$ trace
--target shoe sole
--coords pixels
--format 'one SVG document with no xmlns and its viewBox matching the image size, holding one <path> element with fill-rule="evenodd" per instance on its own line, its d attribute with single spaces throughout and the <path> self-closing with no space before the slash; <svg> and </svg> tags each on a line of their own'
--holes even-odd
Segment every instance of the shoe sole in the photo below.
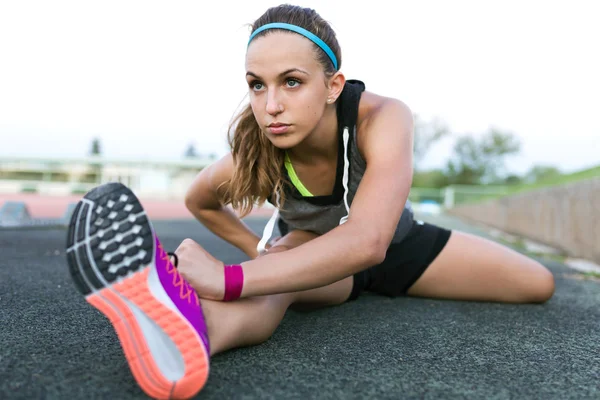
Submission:
<svg viewBox="0 0 600 400">
<path fill-rule="evenodd" d="M 176 271 L 155 234 L 152 226 L 136 196 L 125 186 L 119 183 L 109 183 L 91 190 L 77 205 L 71 217 L 67 241 L 67 260 L 73 281 L 86 300 L 109 319 L 117 334 L 134 378 L 142 389 L 152 398 L 188 398 L 194 396 L 204 386 L 209 374 L 209 352 L 195 329 L 173 303 L 158 280 L 155 261 L 159 257 L 166 259 L 172 271 Z"/>
</svg>

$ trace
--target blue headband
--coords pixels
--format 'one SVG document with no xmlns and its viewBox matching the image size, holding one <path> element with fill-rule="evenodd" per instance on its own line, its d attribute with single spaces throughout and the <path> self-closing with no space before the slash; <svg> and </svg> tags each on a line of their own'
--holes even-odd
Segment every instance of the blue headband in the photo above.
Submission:
<svg viewBox="0 0 600 400">
<path fill-rule="evenodd" d="M 250 37 L 248 44 L 249 45 L 253 38 L 259 33 L 265 30 L 270 29 L 283 29 L 292 31 L 300 34 L 304 36 L 309 39 L 316 44 L 328 55 L 332 62 L 336 71 L 338 68 L 337 59 L 335 55 L 328 45 L 322 40 L 318 37 L 312 33 L 305 29 L 295 25 L 284 23 L 271 23 L 262 26 L 254 31 Z"/>
</svg>

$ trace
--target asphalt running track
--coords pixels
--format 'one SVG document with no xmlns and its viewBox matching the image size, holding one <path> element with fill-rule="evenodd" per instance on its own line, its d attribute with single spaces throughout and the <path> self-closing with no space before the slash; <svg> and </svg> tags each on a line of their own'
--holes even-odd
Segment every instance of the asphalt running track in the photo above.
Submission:
<svg viewBox="0 0 600 400">
<path fill-rule="evenodd" d="M 544 262 L 555 273 L 557 290 L 553 298 L 545 305 L 514 305 L 405 298 L 392 299 L 365 294 L 356 302 L 306 313 L 289 311 L 273 337 L 262 345 L 229 351 L 213 358 L 208 384 L 197 398 L 214 399 L 545 399 L 600 399 L 600 282 L 573 278 L 573 271 L 556 262 Z M 140 399 L 147 398 L 132 378 L 113 329 L 105 317 L 85 302 L 70 280 L 64 255 L 65 229 L 0 230 L 0 399 Z M 227 264 L 246 259 L 241 252 L 211 234 L 195 221 L 154 221 L 155 228 L 166 248 L 173 249 L 186 237 L 194 238 Z M 433 220 L 451 228 L 473 229 L 452 219 Z M 245 220 L 258 233 L 267 221 L 263 217 Z"/>
</svg>

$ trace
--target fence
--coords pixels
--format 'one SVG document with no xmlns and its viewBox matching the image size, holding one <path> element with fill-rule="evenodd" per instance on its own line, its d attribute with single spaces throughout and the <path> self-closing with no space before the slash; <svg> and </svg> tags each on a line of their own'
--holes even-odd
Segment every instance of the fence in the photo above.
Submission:
<svg viewBox="0 0 600 400">
<path fill-rule="evenodd" d="M 509 188 L 502 186 L 488 186 L 452 185 L 447 187 L 439 189 L 433 188 L 412 188 L 409 195 L 409 199 L 414 203 L 434 202 L 442 206 L 446 209 L 451 209 L 457 205 L 482 201 L 490 199 L 494 199 L 510 193 Z"/>
<path fill-rule="evenodd" d="M 570 256 L 590 260 L 600 264 L 600 177 L 553 187 L 533 190 L 475 204 L 461 204 L 451 209 L 447 212 L 468 220 L 480 222 L 506 232 L 535 240 L 561 250 Z"/>
</svg>

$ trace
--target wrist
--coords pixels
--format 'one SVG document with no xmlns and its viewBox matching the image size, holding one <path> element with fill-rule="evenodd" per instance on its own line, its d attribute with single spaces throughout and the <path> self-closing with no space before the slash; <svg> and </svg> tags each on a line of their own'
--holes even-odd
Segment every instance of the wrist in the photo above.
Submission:
<svg viewBox="0 0 600 400">
<path fill-rule="evenodd" d="M 257 258 L 257 257 L 261 255 L 258 251 L 258 245 L 260 241 L 260 238 L 256 237 L 255 237 L 250 240 L 244 244 L 243 248 L 240 249 L 251 259 Z"/>
<path fill-rule="evenodd" d="M 223 301 L 227 302 L 236 300 L 240 298 L 243 287 L 244 281 L 244 277 L 242 265 L 236 264 L 234 265 L 224 265 L 224 290 Z"/>
</svg>

